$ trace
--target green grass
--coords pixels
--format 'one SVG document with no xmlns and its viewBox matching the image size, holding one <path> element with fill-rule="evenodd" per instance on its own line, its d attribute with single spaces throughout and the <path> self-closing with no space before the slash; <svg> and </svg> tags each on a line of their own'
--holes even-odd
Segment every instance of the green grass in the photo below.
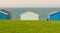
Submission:
<svg viewBox="0 0 60 33">
<path fill-rule="evenodd" d="M 36 21 L 31 20 L 33 21 L 29 20 L 31 21 L 25 21 L 21 20 L 23 21 L 19 20 L 21 21 L 17 20 L 19 21 L 15 20 L 17 21 L 11 20 L 6 21 L 8 20 L 0 20 L 0 33 L 60 33 L 60 21 L 44 21 L 46 20 L 42 21 L 44 20 L 39 21 L 35 20 Z"/>
</svg>

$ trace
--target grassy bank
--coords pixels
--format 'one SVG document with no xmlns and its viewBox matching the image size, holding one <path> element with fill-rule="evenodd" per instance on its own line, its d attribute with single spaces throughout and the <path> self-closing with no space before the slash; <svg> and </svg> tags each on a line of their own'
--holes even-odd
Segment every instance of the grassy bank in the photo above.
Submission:
<svg viewBox="0 0 60 33">
<path fill-rule="evenodd" d="M 15 20 L 17 21 L 11 20 L 6 21 L 8 20 L 0 20 L 0 33 L 60 33 L 60 21 L 44 21 L 46 20 L 42 21 L 44 20 L 38 21 L 36 20 L 32 21 L 34 20 L 30 21 L 26 21 L 18 20 L 19 21 Z"/>
</svg>

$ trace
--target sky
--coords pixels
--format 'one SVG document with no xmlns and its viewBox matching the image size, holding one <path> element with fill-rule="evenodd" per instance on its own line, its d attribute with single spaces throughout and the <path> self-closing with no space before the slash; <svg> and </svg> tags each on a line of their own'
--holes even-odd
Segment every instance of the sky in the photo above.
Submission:
<svg viewBox="0 0 60 33">
<path fill-rule="evenodd" d="M 0 7 L 60 7 L 60 0 L 0 0 Z"/>
</svg>

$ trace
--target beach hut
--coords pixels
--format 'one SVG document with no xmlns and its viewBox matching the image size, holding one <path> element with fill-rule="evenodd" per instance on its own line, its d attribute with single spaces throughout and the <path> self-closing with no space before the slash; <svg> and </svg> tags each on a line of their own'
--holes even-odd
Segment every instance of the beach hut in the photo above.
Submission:
<svg viewBox="0 0 60 33">
<path fill-rule="evenodd" d="M 49 13 L 48 18 L 48 20 L 60 20 L 60 11 L 56 11 Z"/>
<path fill-rule="evenodd" d="M 7 20 L 11 19 L 11 12 L 6 11 L 8 10 L 0 9 L 0 20 Z"/>
<path fill-rule="evenodd" d="M 25 12 L 20 15 L 20 19 L 23 20 L 39 20 L 39 15 L 36 13 L 31 11 L 27 11 Z"/>
</svg>

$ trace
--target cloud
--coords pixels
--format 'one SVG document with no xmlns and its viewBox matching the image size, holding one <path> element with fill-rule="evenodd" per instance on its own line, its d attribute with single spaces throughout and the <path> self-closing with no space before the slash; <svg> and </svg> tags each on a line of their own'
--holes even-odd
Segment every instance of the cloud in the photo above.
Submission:
<svg viewBox="0 0 60 33">
<path fill-rule="evenodd" d="M 0 7 L 60 7 L 60 0 L 0 0 Z"/>
</svg>

